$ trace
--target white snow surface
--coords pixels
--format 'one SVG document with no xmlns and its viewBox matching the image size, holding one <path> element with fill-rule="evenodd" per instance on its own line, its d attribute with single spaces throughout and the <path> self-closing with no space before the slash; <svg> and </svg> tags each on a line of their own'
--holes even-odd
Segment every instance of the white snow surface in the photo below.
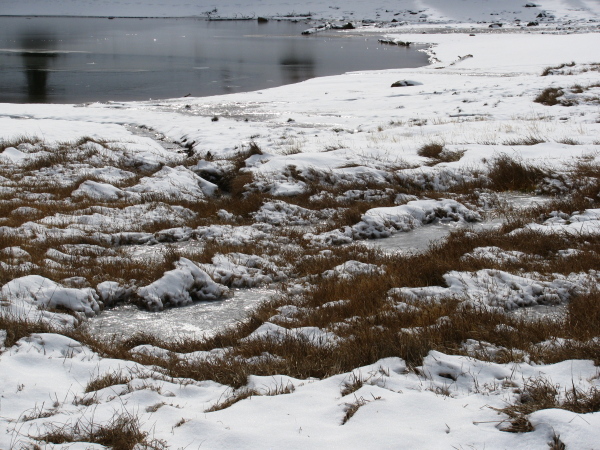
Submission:
<svg viewBox="0 0 600 450">
<path fill-rule="evenodd" d="M 95 148 L 104 159 L 116 161 L 124 155 L 137 166 L 156 172 L 127 189 L 116 186 L 134 174 L 108 164 L 81 167 L 79 172 L 40 172 L 40 177 L 60 183 L 83 175 L 94 178 L 79 184 L 72 197 L 110 202 L 158 192 L 171 201 L 178 198 L 209 201 L 216 187 L 198 174 L 202 167 L 183 168 L 183 156 L 132 132 L 132 125 L 149 127 L 172 141 L 193 140 L 217 159 L 230 156 L 253 140 L 264 152 L 247 160 L 246 167 L 272 196 L 306 193 L 306 184 L 291 176 L 291 166 L 306 179 L 324 177 L 348 188 L 339 200 L 356 201 L 358 186 L 395 177 L 409 177 L 424 188 L 443 190 L 503 152 L 559 171 L 581 155 L 597 161 L 599 128 L 595 87 L 584 94 L 566 93 L 575 106 L 546 106 L 532 101 L 545 87 L 589 86 L 598 83 L 598 59 L 600 4 L 593 0 L 546 0 L 529 9 L 523 1 L 450 0 L 310 1 L 299 4 L 276 0 L 247 3 L 200 1 L 189 2 L 2 0 L 1 15 L 155 16 L 272 17 L 312 13 L 311 26 L 334 19 L 357 23 L 360 33 L 378 33 L 384 39 L 427 44 L 431 64 L 423 68 L 354 72 L 261 91 L 213 97 L 79 105 L 3 104 L 0 110 L 0 139 L 8 142 L 22 136 L 38 136 L 51 146 L 88 136 L 119 147 L 119 151 Z M 222 411 L 204 412 L 231 394 L 232 389 L 214 382 L 168 379 L 147 366 L 101 357 L 80 343 L 59 334 L 34 334 L 7 347 L 7 333 L 0 329 L 0 448 L 27 448 L 36 443 L 33 438 L 55 427 L 109 423 L 119 412 L 138 416 L 143 430 L 177 448 L 390 448 L 546 448 L 555 433 L 571 449 L 594 449 L 600 441 L 600 413 L 577 414 L 558 409 L 541 410 L 528 416 L 535 431 L 519 434 L 502 432 L 506 417 L 493 409 L 505 407 L 529 379 L 543 377 L 561 390 L 600 388 L 597 369 L 592 361 L 572 360 L 550 365 L 497 364 L 431 351 L 418 371 L 409 371 L 403 359 L 389 358 L 324 380 L 250 376 L 247 387 L 265 393 L 293 386 L 291 394 L 249 397 Z M 141 288 L 108 281 L 93 287 L 72 288 L 34 274 L 18 277 L 1 287 L 1 313 L 74 327 L 74 316 L 46 311 L 37 307 L 66 307 L 82 317 L 96 315 L 101 307 L 135 295 L 151 309 L 188 304 L 196 299 L 213 300 L 227 294 L 225 284 L 249 286 L 285 278 L 265 257 L 239 254 L 234 257 L 217 254 L 211 264 L 201 267 L 183 257 L 161 278 Z M 85 239 L 92 235 L 110 245 L 132 245 L 132 254 L 149 252 L 160 239 L 186 242 L 194 239 L 238 245 L 268 238 L 276 225 L 304 226 L 327 217 L 327 212 L 303 209 L 275 200 L 262 206 L 253 225 L 213 225 L 186 229 L 195 212 L 164 203 L 113 208 L 102 206 L 39 218 L 39 210 L 22 205 L 9 214 L 31 220 L 13 228 L 0 218 L 4 233 L 40 242 L 55 238 Z M 389 295 L 437 300 L 456 296 L 486 307 L 510 309 L 541 304 L 559 304 L 599 283 L 597 272 L 545 277 L 486 269 L 475 272 L 451 271 L 445 275 L 446 287 L 396 288 Z M 399 199 L 398 206 L 368 210 L 357 225 L 326 234 L 307 234 L 307 239 L 337 243 L 388 235 L 439 220 L 478 220 L 476 211 L 452 200 Z M 545 233 L 598 234 L 600 210 L 589 210 L 555 216 L 524 228 Z M 335 346 L 338 338 L 333 332 L 311 327 L 286 328 L 268 321 L 246 338 L 282 340 L 291 335 L 320 345 Z M 0 152 L 2 168 L 22 167 L 47 157 L 48 153 L 26 143 Z M 32 270 L 28 254 L 12 244 L 2 250 L 1 270 Z M 419 147 L 438 141 L 449 151 L 464 152 L 459 160 L 439 163 L 417 155 Z M 509 263 L 528 256 L 487 246 L 476 249 L 464 258 L 497 259 Z M 131 381 L 86 394 L 88 380 L 115 371 L 125 374 Z M 383 269 L 351 260 L 333 269 L 341 277 Z M 138 221 L 157 222 L 170 217 L 173 228 L 155 234 L 136 231 Z M 173 355 L 182 360 L 204 360 L 225 354 L 227 349 Z M 72 256 L 63 248 L 47 251 L 47 264 L 61 265 Z M 342 386 L 358 376 L 366 382 L 352 395 L 341 396 Z M 547 77 L 540 76 L 545 67 L 576 61 L 572 74 L 557 68 Z M 271 320 L 286 323 L 298 310 L 290 304 Z M 340 425 L 348 405 L 360 401 L 364 403 L 345 425 Z M 166 349 L 139 345 L 133 352 L 164 356 Z M 244 111 L 249 123 L 232 113 L 211 124 L 215 112 Z M 103 447 L 81 443 L 47 447 L 80 449 Z M 523 135 L 542 138 L 538 145 L 519 145 Z M 413 80 L 415 85 L 389 88 L 397 80 Z M 2 195 L 16 191 L 0 177 Z M 282 151 L 289 142 L 295 142 L 301 153 Z M 94 397 L 99 402 L 88 406 L 76 399 Z M 236 218 L 221 210 L 219 218 L 235 223 Z M 539 28 L 521 25 L 539 19 Z M 565 138 L 575 139 L 580 145 L 564 144 Z M 398 309 L 410 309 L 410 304 L 399 301 Z M 371 192 L 365 200 L 386 194 Z M 492 21 L 504 27 L 490 29 Z"/>
<path fill-rule="evenodd" d="M 589 389 L 598 386 L 597 369 L 590 361 L 568 361 L 546 366 L 484 363 L 467 357 L 431 352 L 424 360 L 418 375 L 408 370 L 404 361 L 398 358 L 387 358 L 370 365 L 323 380 L 303 380 L 282 376 L 265 377 L 250 376 L 248 387 L 264 394 L 280 389 L 293 387 L 293 393 L 275 396 L 255 395 L 221 411 L 205 413 L 207 409 L 232 394 L 231 388 L 212 382 L 183 382 L 179 380 L 147 378 L 149 370 L 138 364 L 101 357 L 72 339 L 54 334 L 35 334 L 20 341 L 2 354 L 3 376 L 3 412 L 0 423 L 8 432 L 0 433 L 0 448 L 17 448 L 32 442 L 30 438 L 58 426 L 72 427 L 76 424 L 102 424 L 119 414 L 135 414 L 155 439 L 165 439 L 174 448 L 200 445 L 207 448 L 328 448 L 342 446 L 346 448 L 393 447 L 401 442 L 415 448 L 449 448 L 467 445 L 477 448 L 544 448 L 555 432 L 573 448 L 592 449 L 600 438 L 600 415 L 594 414 L 580 415 L 557 409 L 542 410 L 530 415 L 535 431 L 521 435 L 500 431 L 504 418 L 491 408 L 501 408 L 517 396 L 516 390 L 533 378 L 542 377 L 563 388 Z M 129 382 L 86 394 L 84 390 L 88 380 L 110 373 L 122 374 Z M 365 381 L 363 386 L 353 394 L 342 396 L 341 389 L 355 377 Z M 345 425 L 341 425 L 347 406 L 360 400 L 364 403 Z M 93 397 L 98 402 L 88 407 L 73 404 L 74 400 Z M 137 352 L 156 353 L 153 348 L 136 348 Z M 49 418 L 35 418 L 40 413 L 52 414 Z M 69 448 L 92 448 L 87 444 L 82 447 L 69 444 Z M 24 412 L 34 417 L 24 422 Z M 184 417 L 184 424 L 174 426 Z M 205 359 L 211 355 L 194 355 Z M 444 389 L 450 396 L 439 394 Z"/>
<path fill-rule="evenodd" d="M 33 306 L 38 306 L 44 308 L 54 308 L 61 307 L 73 311 L 82 313 L 86 316 L 93 316 L 99 312 L 98 296 L 94 290 L 88 288 L 80 289 L 66 288 L 46 278 L 36 275 L 29 275 L 27 276 L 15 279 L 5 284 L 0 291 L 0 295 L 8 299 L 8 302 L 27 303 Z"/>
<path fill-rule="evenodd" d="M 183 306 L 191 303 L 195 300 L 215 300 L 227 294 L 227 288 L 214 282 L 209 275 L 188 259 L 183 258 L 176 262 L 176 268 L 170 271 L 164 273 L 162 277 L 149 285 L 138 289 L 137 294 L 146 308 L 152 311 L 161 311 L 166 305 L 173 306 Z"/>
</svg>

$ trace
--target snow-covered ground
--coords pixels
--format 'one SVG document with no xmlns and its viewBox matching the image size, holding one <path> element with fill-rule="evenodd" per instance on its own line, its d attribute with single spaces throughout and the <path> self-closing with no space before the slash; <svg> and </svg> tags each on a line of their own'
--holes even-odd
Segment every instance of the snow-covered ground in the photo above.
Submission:
<svg viewBox="0 0 600 450">
<path fill-rule="evenodd" d="M 323 280 L 385 275 L 390 268 L 358 261 L 333 262 L 334 247 L 450 222 L 466 226 L 509 205 L 497 194 L 483 190 L 467 195 L 453 193 L 452 187 L 486 177 L 490 161 L 503 154 L 548 171 L 536 185 L 540 194 L 566 196 L 575 182 L 566 175 L 576 162 L 597 163 L 600 149 L 600 59 L 594 50 L 600 46 L 600 7 L 597 1 L 548 0 L 527 8 L 522 1 L 378 1 L 376 6 L 363 2 L 259 2 L 245 6 L 227 2 L 159 2 L 3 0 L 1 15 L 154 16 L 271 17 L 309 14 L 317 26 L 331 19 L 356 22 L 360 33 L 380 33 L 383 40 L 429 44 L 430 65 L 423 68 L 349 73 L 261 91 L 206 98 L 167 99 L 148 102 L 65 105 L 2 104 L 0 110 L 0 266 L 3 273 L 0 304 L 4 317 L 38 320 L 72 328 L 120 302 L 134 303 L 151 311 L 232 297 L 233 288 L 277 287 L 299 296 Z M 507 433 L 508 417 L 496 411 L 519 399 L 519 391 L 538 378 L 558 386 L 560 402 L 570 393 L 599 390 L 598 369 L 591 360 L 568 360 L 543 366 L 524 356 L 522 362 L 496 363 L 431 351 L 417 368 L 394 356 L 323 379 L 250 375 L 244 389 L 254 394 L 220 411 L 207 411 L 233 394 L 232 388 L 212 381 L 169 377 L 153 366 L 103 356 L 61 334 L 35 333 L 7 346 L 9 335 L 0 330 L 0 448 L 33 448 L 34 438 L 59 429 L 81 434 L 117 419 L 137 417 L 148 441 L 155 439 L 173 448 L 363 448 L 376 446 L 418 448 L 545 448 L 555 435 L 573 450 L 599 448 L 600 412 L 581 414 L 560 409 L 542 409 L 527 416 L 533 432 Z M 388 296 L 423 301 L 458 299 L 466 306 L 510 310 L 535 305 L 565 305 L 572 297 L 598 288 L 596 271 L 551 274 L 488 269 L 446 272 L 443 286 L 393 287 Z M 342 339 L 335 328 L 293 325 L 308 310 L 289 303 L 238 342 L 298 338 L 318 347 L 334 348 Z M 600 211 L 592 198 L 588 210 L 558 212 L 510 231 L 513 237 L 532 230 L 550 236 L 597 236 L 600 232 Z M 482 261 L 509 266 L 537 256 L 489 245 L 464 252 L 459 261 Z M 156 346 L 139 345 L 131 353 L 184 361 L 210 361 L 232 350 L 224 347 L 177 354 Z M 332 228 L 334 218 L 360 201 L 369 204 L 353 221 Z M 302 259 L 333 260 L 321 274 L 298 274 Z M 85 392 L 89 380 L 111 373 L 117 381 L 97 391 Z M 548 87 L 562 93 L 554 106 L 533 101 Z M 49 448 L 104 448 L 99 444 L 80 443 L 48 444 Z M 491 354 L 500 350 L 491 344 L 467 340 L 464 353 L 484 345 Z M 434 143 L 444 150 L 436 156 L 424 156 L 420 149 Z M 583 250 L 564 247 L 557 255 L 572 258 Z M 249 365 L 274 356 L 267 353 L 245 359 Z M 410 311 L 414 305 L 397 300 L 394 309 Z M 343 308 L 343 298 L 316 308 Z M 268 196 L 255 207 L 246 207 L 258 194 Z M 362 385 L 350 393 L 345 386 L 359 378 Z M 406 193 L 396 185 L 417 187 Z M 437 193 L 425 198 L 417 189 Z"/>
</svg>

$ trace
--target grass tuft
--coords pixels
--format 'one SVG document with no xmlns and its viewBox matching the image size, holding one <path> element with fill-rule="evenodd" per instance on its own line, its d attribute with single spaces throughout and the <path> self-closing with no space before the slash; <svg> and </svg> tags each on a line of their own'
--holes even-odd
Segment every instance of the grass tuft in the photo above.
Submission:
<svg viewBox="0 0 600 450">
<path fill-rule="evenodd" d="M 62 444 L 80 442 L 97 444 L 112 448 L 114 450 L 132 450 L 135 448 L 144 448 L 150 450 L 162 450 L 167 448 L 166 443 L 155 440 L 148 440 L 148 433 L 141 430 L 139 420 L 135 417 L 128 413 L 124 412 L 114 416 L 112 420 L 106 424 L 87 423 L 79 420 L 75 425 L 52 425 L 50 431 L 42 435 L 36 437 L 32 436 L 35 440 L 53 444 Z"/>
</svg>

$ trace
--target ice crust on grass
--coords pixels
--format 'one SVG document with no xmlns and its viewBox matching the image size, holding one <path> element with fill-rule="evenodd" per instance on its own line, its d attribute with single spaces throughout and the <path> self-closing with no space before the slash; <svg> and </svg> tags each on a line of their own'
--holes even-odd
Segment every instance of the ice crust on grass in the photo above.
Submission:
<svg viewBox="0 0 600 450">
<path fill-rule="evenodd" d="M 159 194 L 164 197 L 176 200 L 179 199 L 191 201 L 196 201 L 213 195 L 217 188 L 216 185 L 205 180 L 187 168 L 182 166 L 178 166 L 173 168 L 166 166 L 149 177 L 142 178 L 138 184 L 132 187 L 125 189 L 129 192 Z"/>
<path fill-rule="evenodd" d="M 270 322 L 265 322 L 241 341 L 246 342 L 256 340 L 268 340 L 276 342 L 285 342 L 286 339 L 300 339 L 317 346 L 328 346 L 335 345 L 339 338 L 333 333 L 321 329 L 317 327 L 313 327 L 285 328 Z"/>
<path fill-rule="evenodd" d="M 160 311 L 166 306 L 182 306 L 190 304 L 195 300 L 215 300 L 228 294 L 228 289 L 224 286 L 218 284 L 213 281 L 208 274 L 187 258 L 181 258 L 175 264 L 176 268 L 167 272 L 159 279 L 147 286 L 139 288 L 136 292 L 140 302 L 148 309 L 152 311 Z"/>
<path fill-rule="evenodd" d="M 457 221 L 472 222 L 481 220 L 480 214 L 469 209 L 455 200 L 441 199 L 443 200 L 413 200 L 402 206 L 374 208 L 369 210 L 362 216 L 361 221 L 352 226 L 347 226 L 340 230 L 336 230 L 316 235 L 308 232 L 304 238 L 336 245 L 349 243 L 355 240 L 381 238 L 388 237 L 397 232 L 405 232 L 421 226 L 439 221 Z"/>
<path fill-rule="evenodd" d="M 381 274 L 385 273 L 385 268 L 375 265 L 353 260 L 349 260 L 337 266 L 330 270 L 325 271 L 322 275 L 327 278 L 336 277 L 336 276 L 343 279 L 350 279 L 357 275 L 364 274 Z"/>
<path fill-rule="evenodd" d="M 285 280 L 287 277 L 284 272 L 268 261 L 264 258 L 257 255 L 249 255 L 235 252 L 227 255 L 219 254 L 215 255 L 212 259 L 212 264 L 202 264 L 201 267 L 218 283 L 236 288 L 248 288 Z M 269 273 L 267 274 L 263 268 Z"/>
<path fill-rule="evenodd" d="M 541 224 L 535 223 L 528 224 L 523 228 L 511 231 L 516 234 L 525 231 L 535 231 L 547 234 L 586 235 L 596 235 L 600 233 L 600 209 L 587 209 L 582 212 L 577 212 L 571 215 L 557 212 L 553 213 L 553 217 L 549 218 Z"/>
<path fill-rule="evenodd" d="M 499 307 L 507 310 L 536 305 L 555 305 L 567 302 L 574 294 L 587 292 L 593 286 L 597 284 L 600 277 L 597 272 L 585 273 L 575 273 L 565 276 L 556 274 L 554 280 L 539 280 L 536 274 L 515 275 L 501 270 L 484 269 L 476 272 L 465 272 L 451 271 L 444 275 L 444 279 L 448 287 L 435 286 L 412 288 L 401 287 L 392 289 L 389 294 L 396 293 L 415 299 L 431 299 L 435 300 L 453 298 L 464 299 L 472 304 Z"/>
</svg>

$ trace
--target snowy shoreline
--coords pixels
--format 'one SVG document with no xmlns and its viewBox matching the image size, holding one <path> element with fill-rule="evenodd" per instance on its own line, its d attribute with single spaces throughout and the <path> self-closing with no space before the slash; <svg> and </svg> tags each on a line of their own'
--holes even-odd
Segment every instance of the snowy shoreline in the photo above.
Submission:
<svg viewBox="0 0 600 450">
<path fill-rule="evenodd" d="M 596 187 L 600 148 L 600 62 L 590 50 L 600 46 L 600 33 L 582 33 L 600 20 L 600 7 L 589 1 L 579 9 L 567 2 L 548 1 L 540 8 L 511 0 L 498 12 L 472 0 L 451 19 L 441 1 L 401 2 L 409 26 L 363 29 L 389 39 L 428 44 L 431 64 L 422 68 L 355 72 L 260 91 L 212 97 L 69 105 L 2 104 L 0 115 L 0 263 L 3 273 L 0 307 L 7 331 L 0 330 L 1 418 L 0 448 L 134 448 L 103 443 L 90 431 L 125 423 L 142 429 L 141 448 L 272 448 L 395 447 L 400 441 L 408 448 L 545 448 L 556 439 L 570 448 L 593 449 L 600 440 L 600 413 L 573 408 L 573 395 L 598 395 L 598 367 L 581 348 L 598 349 L 598 333 L 568 336 L 547 334 L 563 325 L 539 327 L 503 312 L 535 305 L 557 305 L 569 309 L 573 299 L 593 298 L 582 316 L 595 317 L 600 274 L 596 263 L 600 218 Z M 154 310 L 224 297 L 231 288 L 285 286 L 285 290 L 235 334 L 226 334 L 219 345 L 190 348 L 150 340 L 133 344 L 117 357 L 91 339 L 87 345 L 41 326 L 50 323 L 71 329 L 108 306 L 125 301 Z M 379 238 L 438 223 L 479 221 L 484 214 L 504 214 L 516 219 L 511 231 L 466 231 L 457 238 L 468 250 L 445 250 L 455 265 L 434 278 L 415 273 L 418 283 L 405 277 L 413 265 L 428 263 L 436 254 L 395 257 L 354 245 L 361 240 Z M 343 370 L 321 369 L 316 363 L 342 353 L 371 352 L 366 336 L 402 349 L 435 332 L 448 340 L 474 310 L 492 324 L 475 338 L 458 339 L 454 355 L 432 349 L 424 357 L 388 355 Z M 399 3 L 382 1 L 378 10 L 366 5 L 333 1 L 313 13 L 312 20 L 377 17 L 389 24 Z M 536 210 L 521 218 L 502 197 L 504 190 L 520 190 L 572 200 L 574 210 Z M 493 18 L 496 23 L 543 12 L 554 17 L 532 32 L 480 33 L 471 18 Z M 6 1 L 0 13 L 44 10 L 46 2 Z M 553 401 L 527 413 L 527 397 L 542 385 Z M 495 174 L 504 163 L 528 173 L 522 186 Z M 266 15 L 287 14 L 292 6 L 274 1 L 265 6 Z M 299 363 L 316 364 L 301 377 L 282 374 Z M 222 3 L 218 14 L 248 14 L 253 11 Z M 23 332 L 18 317 L 41 322 L 39 331 Z M 521 335 L 534 336 L 526 350 L 513 344 Z M 213 364 L 221 382 L 198 374 Z M 286 352 L 295 347 L 309 355 L 296 360 Z M 69 435 L 65 442 L 47 436 L 59 430 Z M 214 5 L 202 1 L 193 8 L 211 11 Z"/>
</svg>

